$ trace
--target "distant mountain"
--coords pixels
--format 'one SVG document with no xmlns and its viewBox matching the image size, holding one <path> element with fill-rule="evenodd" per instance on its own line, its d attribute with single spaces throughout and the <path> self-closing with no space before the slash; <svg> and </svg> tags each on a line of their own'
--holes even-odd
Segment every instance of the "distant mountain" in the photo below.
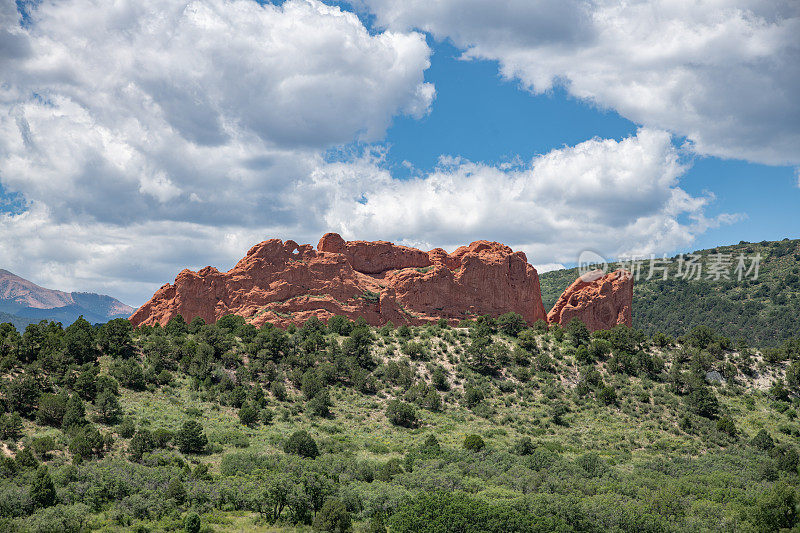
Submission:
<svg viewBox="0 0 800 533">
<path fill-rule="evenodd" d="M 667 280 L 663 280 L 663 271 L 658 271 L 648 280 L 650 261 L 643 261 L 640 279 L 634 282 L 633 313 L 633 326 L 651 334 L 659 331 L 674 336 L 682 335 L 697 326 L 704 325 L 712 328 L 733 340 L 742 339 L 752 346 L 762 347 L 778 345 L 787 338 L 800 337 L 800 240 L 785 239 L 780 241 L 745 242 L 692 252 L 702 257 L 703 268 L 700 278 L 688 280 L 678 276 L 678 256 L 669 259 Z M 543 304 L 549 310 L 567 286 L 577 278 L 578 272 L 576 268 L 540 273 L 540 281 Z M 753 272 L 739 280 L 735 269 L 740 255 L 745 258 L 745 267 L 749 268 L 755 255 L 760 256 L 758 278 L 753 280 Z M 727 261 L 729 279 L 714 280 L 714 265 L 720 257 Z M 609 264 L 609 269 L 618 268 L 620 263 Z"/>
<path fill-rule="evenodd" d="M 45 288 L 5 270 L 0 269 L 0 322 L 12 322 L 18 327 L 44 319 L 60 322 L 65 325 L 70 324 L 81 315 L 91 323 L 103 323 L 115 318 L 128 318 L 135 309 L 109 296 L 91 293 L 75 292 L 70 293 Z"/>
</svg>

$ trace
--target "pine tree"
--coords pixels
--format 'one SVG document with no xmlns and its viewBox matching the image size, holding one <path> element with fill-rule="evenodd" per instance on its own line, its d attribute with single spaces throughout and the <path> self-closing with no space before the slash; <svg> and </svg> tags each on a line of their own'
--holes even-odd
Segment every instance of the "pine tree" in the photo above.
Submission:
<svg viewBox="0 0 800 533">
<path fill-rule="evenodd" d="M 207 438 L 200 423 L 193 420 L 189 420 L 183 424 L 176 437 L 176 441 L 181 452 L 186 453 L 202 453 L 205 449 L 208 443 Z"/>
<path fill-rule="evenodd" d="M 30 489 L 30 499 L 39 507 L 48 507 L 56 504 L 56 494 L 54 485 L 48 471 L 47 466 L 43 465 L 38 468 Z"/>
</svg>

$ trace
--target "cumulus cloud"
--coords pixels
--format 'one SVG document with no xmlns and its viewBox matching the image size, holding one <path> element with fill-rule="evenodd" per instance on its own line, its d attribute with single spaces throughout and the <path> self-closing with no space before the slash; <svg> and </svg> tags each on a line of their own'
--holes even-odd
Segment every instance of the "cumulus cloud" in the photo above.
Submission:
<svg viewBox="0 0 800 533">
<path fill-rule="evenodd" d="M 4 74 L 7 90 L 0 101 L 0 169 L 5 188 L 23 193 L 28 200 L 46 202 L 54 216 L 64 219 L 80 214 L 114 224 L 156 219 L 232 222 L 231 217 L 272 212 L 280 218 L 277 199 L 287 183 L 307 173 L 325 148 L 356 140 L 371 141 L 381 137 L 392 116 L 402 112 L 418 116 L 426 113 L 436 91 L 422 79 L 431 54 L 421 34 L 386 32 L 371 36 L 356 16 L 314 1 L 292 0 L 279 7 L 250 1 L 124 1 L 111 4 L 94 0 L 73 0 L 69 2 L 39 2 L 25 31 L 4 14 L 5 32 L 25 40 L 32 53 L 19 57 Z"/>
<path fill-rule="evenodd" d="M 210 261 L 222 257 L 215 252 L 220 235 L 235 233 L 259 239 L 269 232 L 283 235 L 317 230 L 301 211 L 287 208 L 295 181 L 305 179 L 321 163 L 327 148 L 355 141 L 370 142 L 381 138 L 394 115 L 424 116 L 436 95 L 434 87 L 423 80 L 431 52 L 420 33 L 390 31 L 370 34 L 355 15 L 313 0 L 290 0 L 279 6 L 246 0 L 123 0 L 111 3 L 98 0 L 42 1 L 31 5 L 24 26 L 12 1 L 0 5 L 0 180 L 6 193 L 21 194 L 31 211 L 2 217 L 2 266 L 61 288 L 89 288 L 79 280 L 92 278 L 101 289 L 112 278 L 125 285 L 124 276 L 138 274 L 134 264 L 123 274 L 108 261 L 161 264 L 171 254 L 170 268 L 149 279 L 166 279 L 180 263 L 194 265 L 201 252 Z M 133 297 L 135 291 L 123 289 L 121 295 Z"/>
<path fill-rule="evenodd" d="M 380 167 L 381 153 L 354 162 L 334 164 L 316 170 L 313 181 L 306 184 L 312 198 L 324 196 L 326 202 L 320 205 L 317 214 L 349 238 L 389 238 L 410 244 L 437 245 L 451 249 L 477 237 L 502 241 L 527 252 L 531 263 L 575 262 L 580 250 L 594 249 L 612 257 L 623 254 L 646 254 L 688 246 L 697 234 L 719 224 L 732 222 L 736 218 L 726 214 L 711 220 L 704 215 L 704 208 L 714 199 L 711 194 L 695 198 L 679 187 L 678 181 L 687 169 L 666 131 L 642 129 L 634 136 L 622 140 L 592 139 L 574 146 L 554 150 L 520 166 L 494 166 L 453 158 L 443 158 L 435 172 L 417 179 L 397 180 Z M 320 189 L 329 191 L 319 196 Z"/>
<path fill-rule="evenodd" d="M 404 0 L 360 0 L 377 18 L 378 24 L 397 30 L 419 27 L 441 39 L 452 39 L 468 58 L 496 60 L 504 77 L 520 80 L 525 87 L 537 94 L 562 84 L 572 95 L 615 110 L 636 123 L 669 131 L 688 138 L 698 153 L 770 164 L 797 164 L 800 160 L 800 36 L 800 4 L 794 1 L 718 0 L 705 2 L 668 0 L 621 2 L 614 0 L 511 0 L 503 3 L 480 0 Z"/>
<path fill-rule="evenodd" d="M 314 0 L 289 0 L 280 6 L 245 0 L 117 0 L 44 0 L 35 4 L 25 25 L 7 2 L 0 6 L 0 45 L 3 77 L 0 87 L 0 185 L 6 193 L 20 194 L 11 209 L 0 204 L 0 266 L 56 289 L 105 291 L 137 306 L 184 267 L 231 267 L 253 243 L 272 236 L 314 243 L 324 231 L 339 231 L 349 238 L 390 239 L 422 247 L 454 247 L 482 237 L 502 241 L 527 252 L 532 263 L 549 267 L 572 261 L 584 246 L 610 253 L 658 251 L 688 245 L 696 234 L 727 219 L 707 219 L 703 213 L 712 196 L 693 197 L 677 184 L 686 168 L 666 131 L 646 128 L 622 141 L 596 139 L 554 150 L 531 161 L 493 166 L 445 156 L 433 172 L 411 180 L 396 180 L 385 167 L 386 148 L 377 145 L 394 115 L 426 115 L 435 97 L 434 87 L 423 80 L 431 52 L 421 34 L 401 28 L 371 34 L 354 15 Z M 539 9 L 543 34 L 527 37 L 533 45 L 549 38 L 579 43 L 587 37 L 574 26 L 591 29 L 591 17 Z M 333 162 L 326 158 L 326 150 L 355 142 L 364 149 Z M 511 26 L 504 38 L 513 39 L 519 29 Z"/>
</svg>

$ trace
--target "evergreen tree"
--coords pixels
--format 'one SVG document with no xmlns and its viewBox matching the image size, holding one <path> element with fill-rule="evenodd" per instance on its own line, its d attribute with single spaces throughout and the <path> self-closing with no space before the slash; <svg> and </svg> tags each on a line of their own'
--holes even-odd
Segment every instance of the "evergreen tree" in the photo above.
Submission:
<svg viewBox="0 0 800 533">
<path fill-rule="evenodd" d="M 200 423 L 194 420 L 189 420 L 184 423 L 182 427 L 178 432 L 175 440 L 181 452 L 186 453 L 203 453 L 208 443 L 208 440 L 204 432 L 203 427 Z"/>
<path fill-rule="evenodd" d="M 85 410 L 83 402 L 77 395 L 72 395 L 66 403 L 66 409 L 63 418 L 62 426 L 65 430 L 69 430 L 71 428 L 81 426 L 87 423 L 85 416 Z"/>
<path fill-rule="evenodd" d="M 99 394 L 95 402 L 95 406 L 98 412 L 99 419 L 106 424 L 111 424 L 115 423 L 121 413 L 121 408 L 117 396 L 108 390 L 105 390 Z"/>
<path fill-rule="evenodd" d="M 32 502 L 39 508 L 50 507 L 56 503 L 56 494 L 54 485 L 49 473 L 46 465 L 43 465 L 38 468 L 31 485 L 30 490 L 30 497 Z"/>
</svg>

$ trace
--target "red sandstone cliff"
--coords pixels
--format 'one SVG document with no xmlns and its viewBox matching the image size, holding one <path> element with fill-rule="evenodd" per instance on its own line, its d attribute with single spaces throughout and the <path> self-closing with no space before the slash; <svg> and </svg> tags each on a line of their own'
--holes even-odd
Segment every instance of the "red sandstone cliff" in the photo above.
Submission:
<svg viewBox="0 0 800 533">
<path fill-rule="evenodd" d="M 609 329 L 619 324 L 632 325 L 633 278 L 627 271 L 619 270 L 605 275 L 600 271 L 586 274 L 572 283 L 560 297 L 548 315 L 548 323 L 566 325 L 574 318 L 578 318 L 585 323 L 590 331 Z"/>
<path fill-rule="evenodd" d="M 197 272 L 185 270 L 178 274 L 174 283 L 162 286 L 130 319 L 134 326 L 164 324 L 179 313 L 188 322 L 197 315 L 212 323 L 225 314 L 236 314 L 259 326 L 266 322 L 282 326 L 301 324 L 313 315 L 325 321 L 338 313 L 355 319 L 362 315 L 370 324 L 380 325 L 386 322 L 420 324 L 446 318 L 453 322 L 476 315 L 497 315 L 511 311 L 521 314 L 529 324 L 546 317 L 541 300 L 538 274 L 522 252 L 514 252 L 508 247 L 497 242 L 477 241 L 450 254 L 440 248 L 427 252 L 382 241 L 344 241 L 338 234 L 330 233 L 322 237 L 316 250 L 311 245 L 273 239 L 257 244 L 230 271 L 223 273 L 212 267 L 206 267 Z"/>
</svg>

